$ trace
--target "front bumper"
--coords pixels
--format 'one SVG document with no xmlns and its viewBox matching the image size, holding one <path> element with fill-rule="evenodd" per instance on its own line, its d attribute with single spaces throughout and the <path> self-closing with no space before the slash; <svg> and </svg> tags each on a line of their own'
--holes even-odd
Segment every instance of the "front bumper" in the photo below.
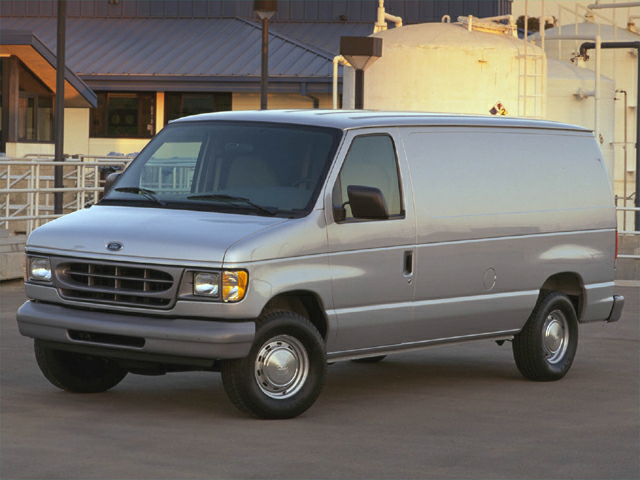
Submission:
<svg viewBox="0 0 640 480">
<path fill-rule="evenodd" d="M 225 359 L 242 358 L 248 355 L 255 335 L 255 323 L 247 321 L 241 322 L 230 322 L 184 319 L 159 318 L 108 313 L 95 311 L 74 309 L 58 305 L 28 301 L 16 312 L 20 334 L 31 338 L 73 346 L 95 347 L 102 352 L 109 349 L 120 352 L 132 352 L 132 357 L 145 354 L 204 359 Z"/>
</svg>

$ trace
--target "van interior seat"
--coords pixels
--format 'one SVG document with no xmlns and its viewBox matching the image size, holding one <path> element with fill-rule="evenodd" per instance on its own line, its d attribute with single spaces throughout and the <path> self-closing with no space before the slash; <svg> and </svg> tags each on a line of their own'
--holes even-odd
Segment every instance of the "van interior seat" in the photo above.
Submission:
<svg viewBox="0 0 640 480">
<path fill-rule="evenodd" d="M 234 188 L 252 186 L 275 186 L 279 185 L 279 180 L 272 167 L 259 157 L 255 156 L 239 156 L 233 162 L 230 167 L 227 181 L 226 188 Z"/>
</svg>

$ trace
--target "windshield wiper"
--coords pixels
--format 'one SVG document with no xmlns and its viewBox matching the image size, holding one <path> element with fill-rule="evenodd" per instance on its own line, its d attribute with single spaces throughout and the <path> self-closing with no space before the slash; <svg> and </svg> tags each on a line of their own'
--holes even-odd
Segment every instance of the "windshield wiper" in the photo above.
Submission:
<svg viewBox="0 0 640 480">
<path fill-rule="evenodd" d="M 246 198 L 227 195 L 228 194 L 204 194 L 202 195 L 196 195 L 188 196 L 187 199 L 192 200 L 203 200 L 226 201 L 231 204 L 237 206 L 232 202 L 241 202 L 247 204 L 255 209 L 263 212 L 270 215 L 275 215 L 278 209 L 271 207 L 265 207 L 257 204 Z"/>
<path fill-rule="evenodd" d="M 166 207 L 167 203 L 161 200 L 155 196 L 156 192 L 148 189 L 137 187 L 122 187 L 118 188 L 113 189 L 119 192 L 137 194 L 142 195 L 164 207 Z"/>
</svg>

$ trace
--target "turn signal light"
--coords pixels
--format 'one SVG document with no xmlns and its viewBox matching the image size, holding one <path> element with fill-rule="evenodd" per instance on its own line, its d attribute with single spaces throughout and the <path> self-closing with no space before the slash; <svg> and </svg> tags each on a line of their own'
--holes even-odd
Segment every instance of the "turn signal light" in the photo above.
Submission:
<svg viewBox="0 0 640 480">
<path fill-rule="evenodd" d="M 246 271 L 224 271 L 222 274 L 222 297 L 225 302 L 237 302 L 243 299 L 246 292 L 248 280 L 248 275 Z"/>
</svg>

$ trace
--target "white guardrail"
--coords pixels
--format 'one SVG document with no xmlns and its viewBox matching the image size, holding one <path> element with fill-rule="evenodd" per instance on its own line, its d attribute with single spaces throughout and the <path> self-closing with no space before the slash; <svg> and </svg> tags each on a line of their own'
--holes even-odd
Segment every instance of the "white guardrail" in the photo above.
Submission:
<svg viewBox="0 0 640 480">
<path fill-rule="evenodd" d="M 629 236 L 636 237 L 640 236 L 640 231 L 619 230 L 618 232 L 619 236 Z M 636 212 L 640 211 L 640 208 L 634 207 L 616 207 L 617 212 Z M 629 259 L 640 260 L 640 254 L 634 255 L 622 254 L 618 254 L 618 259 Z"/>
<path fill-rule="evenodd" d="M 13 233 L 29 233 L 39 226 L 63 215 L 83 208 L 86 203 L 97 201 L 104 186 L 104 178 L 109 172 L 125 169 L 133 159 L 129 157 L 89 156 L 80 156 L 76 158 L 68 158 L 63 162 L 55 162 L 52 157 L 44 157 L 30 154 L 29 158 L 14 158 L 0 157 L 0 229 L 7 230 Z M 63 214 L 54 214 L 54 195 L 57 191 L 63 193 Z M 54 167 L 63 167 L 63 188 L 54 188 Z"/>
</svg>

